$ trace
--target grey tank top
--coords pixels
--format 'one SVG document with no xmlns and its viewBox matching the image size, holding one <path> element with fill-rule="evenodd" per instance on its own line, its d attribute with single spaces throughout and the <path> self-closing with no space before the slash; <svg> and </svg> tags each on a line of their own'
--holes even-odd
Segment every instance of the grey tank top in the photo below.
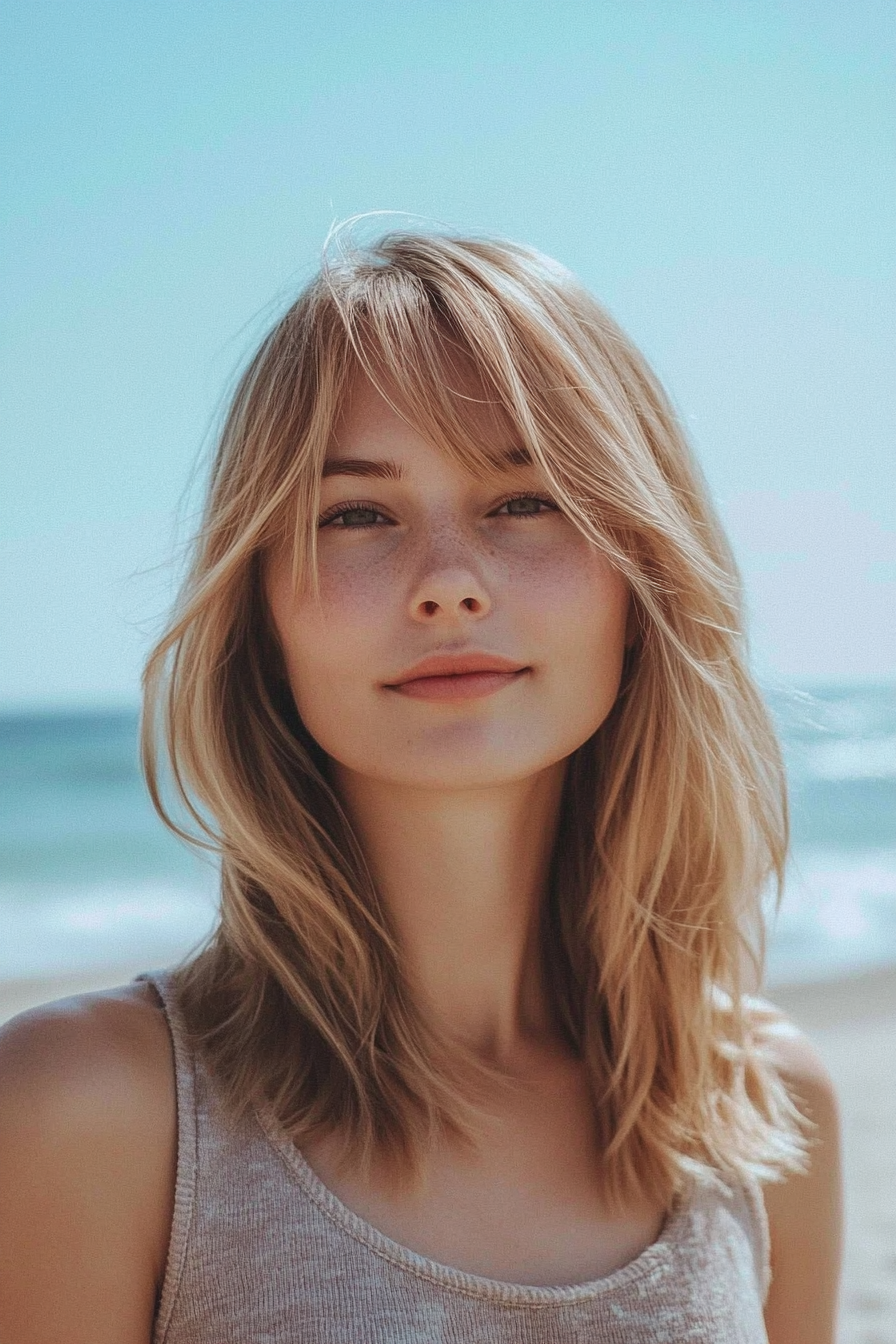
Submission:
<svg viewBox="0 0 896 1344">
<path fill-rule="evenodd" d="M 173 1041 L 176 1072 L 178 1135 L 176 1190 L 167 1265 L 154 1325 L 153 1344 L 576 1344 L 767 1344 L 762 1312 L 770 1278 L 768 1230 L 759 1186 L 737 1187 L 717 1179 L 694 1184 L 668 1216 L 659 1239 L 624 1267 L 606 1277 L 576 1286 L 540 1287 L 499 1282 L 436 1263 L 396 1243 L 352 1212 L 319 1180 L 290 1139 L 261 1113 L 236 1125 L 225 1114 L 203 1061 L 190 1047 L 170 980 L 164 972 L 141 977 L 155 986 L 163 1002 Z"/>
</svg>

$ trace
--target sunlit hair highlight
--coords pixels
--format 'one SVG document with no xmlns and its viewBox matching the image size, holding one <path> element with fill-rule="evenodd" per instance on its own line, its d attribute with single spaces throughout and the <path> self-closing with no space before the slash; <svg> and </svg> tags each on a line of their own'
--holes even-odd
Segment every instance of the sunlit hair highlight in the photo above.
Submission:
<svg viewBox="0 0 896 1344">
<path fill-rule="evenodd" d="M 557 504 L 627 579 L 638 624 L 618 701 L 603 727 L 571 757 L 543 922 L 546 965 L 565 1032 L 588 1066 L 607 1192 L 618 1203 L 645 1194 L 671 1201 L 690 1173 L 711 1170 L 771 1179 L 799 1166 L 804 1145 L 795 1111 L 763 1047 L 763 1020 L 744 997 L 745 975 L 756 984 L 762 965 L 760 894 L 782 877 L 788 835 L 784 783 L 777 741 L 745 661 L 738 572 L 678 422 L 655 376 L 624 333 L 568 272 L 531 249 L 492 239 L 394 232 L 365 247 L 338 236 L 321 271 L 265 338 L 238 385 L 222 430 L 202 526 L 176 611 L 146 668 L 143 750 L 155 805 L 177 830 L 162 796 L 160 747 L 195 829 L 222 857 L 221 921 L 209 944 L 178 973 L 188 1021 L 235 1114 L 252 1104 L 266 1108 L 300 1144 L 312 1134 L 339 1133 L 355 1159 L 383 1156 L 411 1171 L 433 1134 L 469 1135 L 476 1066 L 435 1034 L 409 992 L 389 920 L 318 748 L 297 716 L 264 597 L 263 565 L 277 547 L 291 546 L 296 584 L 314 584 L 320 472 L 351 379 L 364 373 L 427 438 L 476 472 L 487 464 L 457 371 L 466 368 L 546 478 Z"/>
</svg>

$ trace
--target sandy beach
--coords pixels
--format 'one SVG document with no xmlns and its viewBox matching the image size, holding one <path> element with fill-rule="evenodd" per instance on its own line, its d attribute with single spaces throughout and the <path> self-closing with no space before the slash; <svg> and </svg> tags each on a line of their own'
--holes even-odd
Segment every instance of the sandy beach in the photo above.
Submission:
<svg viewBox="0 0 896 1344">
<path fill-rule="evenodd" d="M 896 968 L 832 982 L 770 990 L 768 996 L 814 1039 L 836 1084 L 841 1107 L 846 1209 L 846 1240 L 838 1344 L 896 1344 Z"/>
<path fill-rule="evenodd" d="M 766 992 L 816 1041 L 837 1086 L 842 1111 L 846 1206 L 846 1247 L 838 1344 L 896 1344 L 896 972 L 895 968 L 824 983 L 777 988 Z M 0 1021 L 41 1002 L 124 983 L 147 966 L 135 965 L 119 966 L 102 973 L 0 983 Z"/>
</svg>

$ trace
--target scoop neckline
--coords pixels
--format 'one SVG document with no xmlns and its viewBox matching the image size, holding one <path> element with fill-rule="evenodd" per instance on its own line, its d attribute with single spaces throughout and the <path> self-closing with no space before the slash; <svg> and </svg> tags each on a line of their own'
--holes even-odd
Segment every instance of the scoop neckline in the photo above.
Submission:
<svg viewBox="0 0 896 1344">
<path fill-rule="evenodd" d="M 389 1237 L 352 1210 L 321 1180 L 297 1146 L 270 1112 L 258 1108 L 256 1119 L 266 1139 L 284 1162 L 290 1174 L 320 1211 L 342 1231 L 380 1257 L 414 1276 L 446 1289 L 481 1299 L 523 1306 L 544 1307 L 584 1301 L 608 1295 L 647 1275 L 665 1272 L 671 1263 L 673 1245 L 680 1240 L 684 1226 L 690 1215 L 696 1192 L 693 1187 L 686 1198 L 678 1195 L 666 1217 L 657 1238 L 630 1261 L 607 1275 L 581 1283 L 566 1285 L 535 1285 L 510 1282 L 479 1275 L 441 1263 L 409 1248 Z"/>
</svg>

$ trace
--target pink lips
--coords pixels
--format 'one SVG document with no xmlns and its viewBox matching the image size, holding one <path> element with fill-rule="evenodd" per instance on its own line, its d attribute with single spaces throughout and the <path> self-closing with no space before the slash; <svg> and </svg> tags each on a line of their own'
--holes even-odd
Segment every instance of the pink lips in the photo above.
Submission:
<svg viewBox="0 0 896 1344">
<path fill-rule="evenodd" d="M 530 669 L 526 666 L 495 655 L 470 653 L 471 654 L 434 656 L 424 659 L 403 673 L 393 682 L 387 683 L 387 688 L 412 698 L 431 700 L 450 701 L 476 698 L 488 695 L 510 684 Z"/>
</svg>

